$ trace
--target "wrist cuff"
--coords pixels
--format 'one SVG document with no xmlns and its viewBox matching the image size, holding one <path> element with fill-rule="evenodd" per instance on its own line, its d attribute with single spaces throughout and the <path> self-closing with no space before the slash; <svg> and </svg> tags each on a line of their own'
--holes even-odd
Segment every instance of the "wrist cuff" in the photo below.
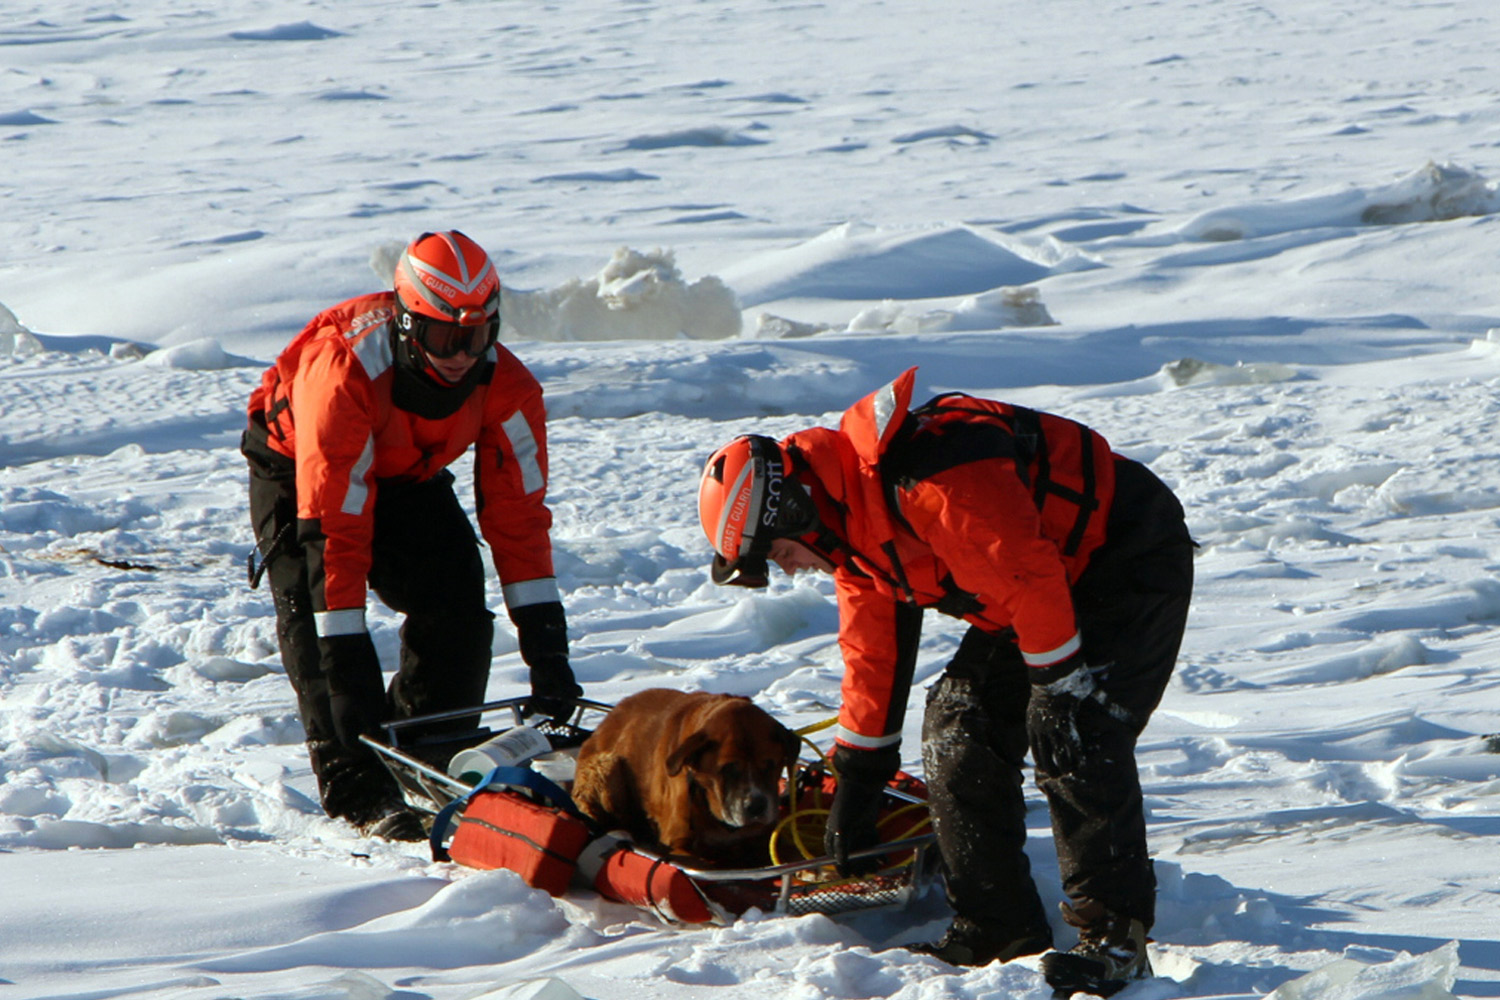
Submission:
<svg viewBox="0 0 1500 1000">
<path fill-rule="evenodd" d="M 365 608 L 356 608 L 317 612 L 313 615 L 316 634 L 322 638 L 344 635 L 366 634 Z"/>
<path fill-rule="evenodd" d="M 1052 685 L 1078 674 L 1089 676 L 1081 653 L 1075 653 L 1061 661 L 1045 667 L 1030 667 L 1028 672 L 1032 685 L 1051 689 Z"/>
</svg>

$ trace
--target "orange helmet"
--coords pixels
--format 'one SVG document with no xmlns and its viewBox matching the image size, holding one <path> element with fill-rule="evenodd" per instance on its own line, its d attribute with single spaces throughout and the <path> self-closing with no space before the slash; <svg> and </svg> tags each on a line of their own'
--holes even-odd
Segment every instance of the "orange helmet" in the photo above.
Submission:
<svg viewBox="0 0 1500 1000">
<path fill-rule="evenodd" d="M 802 536 L 818 527 L 817 511 L 806 489 L 792 476 L 788 456 L 780 444 L 767 436 L 751 435 L 738 438 L 716 451 L 706 463 L 699 489 L 700 522 L 715 552 L 711 574 L 716 583 L 764 588 L 768 581 L 767 551 L 775 538 Z"/>
<path fill-rule="evenodd" d="M 478 244 L 457 230 L 422 234 L 403 251 L 395 268 L 394 285 L 397 302 L 397 325 L 402 336 L 411 338 L 431 357 L 450 358 L 462 351 L 476 358 L 492 345 L 498 337 L 501 284 L 489 256 Z"/>
</svg>

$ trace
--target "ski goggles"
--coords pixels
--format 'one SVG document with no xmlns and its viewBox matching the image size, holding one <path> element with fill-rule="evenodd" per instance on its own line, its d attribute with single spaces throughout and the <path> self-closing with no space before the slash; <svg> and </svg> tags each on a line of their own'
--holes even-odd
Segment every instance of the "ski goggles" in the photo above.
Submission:
<svg viewBox="0 0 1500 1000">
<path fill-rule="evenodd" d="M 489 316 L 481 309 L 470 307 L 462 309 L 456 322 L 436 320 L 403 309 L 400 319 L 401 328 L 410 334 L 429 357 L 446 360 L 462 354 L 476 358 L 482 355 L 497 341 L 500 322 L 498 315 Z"/>
</svg>

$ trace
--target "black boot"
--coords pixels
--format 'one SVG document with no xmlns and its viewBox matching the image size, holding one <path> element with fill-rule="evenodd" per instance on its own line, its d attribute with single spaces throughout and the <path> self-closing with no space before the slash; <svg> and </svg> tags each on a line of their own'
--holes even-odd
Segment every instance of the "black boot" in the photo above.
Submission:
<svg viewBox="0 0 1500 1000">
<path fill-rule="evenodd" d="M 984 966 L 996 961 L 1003 963 L 1025 955 L 1039 954 L 1048 950 L 1052 945 L 1051 929 L 1046 924 L 1018 933 L 1009 929 L 981 924 L 962 917 L 956 917 L 941 939 L 935 942 L 907 946 L 908 950 L 933 956 L 951 965 L 960 966 Z"/>
<path fill-rule="evenodd" d="M 342 818 L 365 834 L 388 840 L 415 841 L 426 839 L 419 813 L 408 806 L 394 777 L 368 748 L 351 749 L 331 740 L 311 740 L 308 744 L 310 758 L 318 781 L 321 801 L 325 811 L 331 818 Z"/>
<path fill-rule="evenodd" d="M 357 824 L 362 833 L 368 836 L 395 842 L 422 842 L 429 838 L 421 815 L 401 801 L 391 805 L 388 811 L 381 815 Z"/>
<path fill-rule="evenodd" d="M 1047 982 L 1060 997 L 1082 992 L 1108 998 L 1134 981 L 1150 978 L 1153 974 L 1146 948 L 1146 930 L 1141 920 L 1108 911 L 1103 905 L 1092 899 L 1083 899 L 1073 904 L 1061 903 L 1064 920 L 1079 929 L 1080 941 L 1068 952 L 1051 952 L 1041 959 L 1041 969 Z"/>
</svg>

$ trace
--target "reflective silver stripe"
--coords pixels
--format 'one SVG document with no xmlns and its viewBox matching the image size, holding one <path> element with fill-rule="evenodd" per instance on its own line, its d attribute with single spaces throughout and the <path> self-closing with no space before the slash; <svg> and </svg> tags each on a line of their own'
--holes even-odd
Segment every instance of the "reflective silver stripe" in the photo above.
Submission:
<svg viewBox="0 0 1500 1000">
<path fill-rule="evenodd" d="M 405 271 L 407 281 L 428 304 L 439 310 L 442 314 L 452 316 L 453 311 L 449 304 L 427 289 L 414 270 L 414 263 L 408 253 L 403 252 L 399 262 L 398 267 Z"/>
<path fill-rule="evenodd" d="M 897 404 L 894 386 L 894 382 L 880 389 L 873 397 L 873 407 L 877 439 L 884 438 L 887 427 L 896 412 Z"/>
<path fill-rule="evenodd" d="M 592 885 L 594 880 L 602 869 L 606 858 L 616 850 L 634 843 L 628 832 L 621 830 L 614 830 L 586 844 L 577 857 L 578 872 L 583 876 L 588 885 Z"/>
<path fill-rule="evenodd" d="M 366 330 L 358 329 L 351 331 L 350 337 L 354 340 L 352 351 L 363 367 L 368 377 L 373 381 L 393 365 L 394 358 L 388 320 L 382 320 L 378 328 L 371 330 L 365 336 Z"/>
<path fill-rule="evenodd" d="M 455 240 L 447 232 L 437 234 L 446 242 L 460 269 L 460 274 L 454 275 L 445 272 L 419 259 L 412 259 L 408 253 L 404 258 L 415 269 L 431 275 L 465 293 L 473 293 L 490 275 L 494 270 L 491 262 L 486 255 L 484 265 L 477 275 L 469 276 L 468 271 L 468 261 Z"/>
<path fill-rule="evenodd" d="M 487 255 L 479 274 L 472 277 L 468 275 L 468 261 L 452 236 L 447 233 L 435 234 L 446 242 L 460 269 L 460 275 L 451 275 L 422 260 L 413 258 L 404 251 L 397 265 L 404 269 L 408 280 L 423 298 L 443 314 L 456 317 L 456 311 L 453 305 L 428 289 L 427 284 L 418 277 L 417 272 L 431 276 L 462 294 L 471 294 L 484 284 L 494 273 L 493 265 Z M 499 284 L 497 279 L 495 293 L 487 297 L 486 308 L 498 297 Z"/>
<path fill-rule="evenodd" d="M 545 480 L 539 462 L 539 447 L 524 413 L 518 411 L 502 423 L 502 427 L 521 470 L 523 491 L 528 494 L 535 492 L 545 487 Z"/>
<path fill-rule="evenodd" d="M 507 607 L 512 609 L 535 604 L 557 602 L 561 599 L 555 578 L 548 577 L 502 585 L 502 594 Z"/>
<path fill-rule="evenodd" d="M 900 732 L 881 737 L 869 737 L 854 732 L 841 725 L 836 729 L 835 736 L 837 742 L 862 749 L 877 749 L 900 744 L 902 738 Z"/>
<path fill-rule="evenodd" d="M 1078 652 L 1081 647 L 1081 638 L 1077 632 L 1061 646 L 1053 650 L 1039 653 L 1032 653 L 1022 652 L 1024 661 L 1030 666 L 1037 667 L 1049 666 L 1059 662 Z"/>
<path fill-rule="evenodd" d="M 350 471 L 350 480 L 347 492 L 340 509 L 342 513 L 354 516 L 362 515 L 369 493 L 368 475 L 373 465 L 375 455 L 374 438 L 372 434 L 367 439 L 362 453 Z"/>
<path fill-rule="evenodd" d="M 731 560 L 749 552 L 755 531 L 754 512 L 759 510 L 760 504 L 756 502 L 758 498 L 752 493 L 748 509 L 745 514 L 738 551 L 733 555 L 723 552 L 723 543 L 729 519 L 737 505 L 734 500 L 739 494 L 745 482 L 753 473 L 755 462 L 746 462 L 729 490 L 724 494 L 730 501 L 723 504 L 713 541 L 714 547 L 725 558 Z M 757 483 L 754 491 L 758 493 L 761 484 Z"/>
<path fill-rule="evenodd" d="M 365 620 L 365 608 L 358 608 L 319 612 L 314 614 L 315 628 L 318 636 L 323 637 L 360 634 L 367 631 Z"/>
</svg>

